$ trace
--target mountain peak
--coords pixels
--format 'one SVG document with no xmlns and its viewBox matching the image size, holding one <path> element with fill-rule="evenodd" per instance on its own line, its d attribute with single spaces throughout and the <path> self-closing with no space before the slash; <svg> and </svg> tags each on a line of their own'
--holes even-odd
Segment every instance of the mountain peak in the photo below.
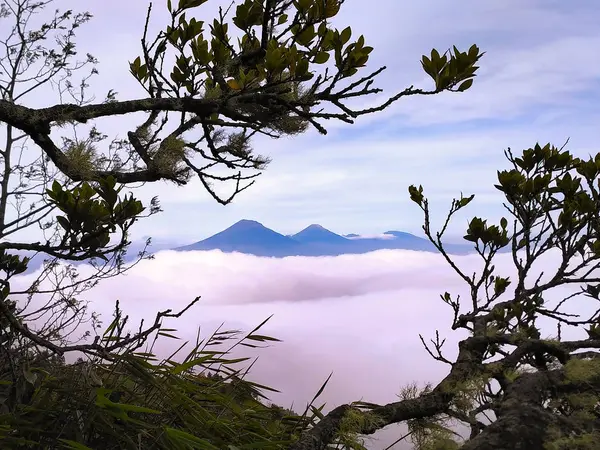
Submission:
<svg viewBox="0 0 600 450">
<path fill-rule="evenodd" d="M 307 227 L 298 233 L 292 236 L 292 238 L 298 241 L 307 243 L 310 242 L 328 242 L 333 243 L 343 241 L 347 241 L 347 239 L 339 235 L 328 230 L 322 226 L 318 224 L 312 224 Z"/>
<path fill-rule="evenodd" d="M 235 223 L 228 228 L 202 241 L 174 249 L 183 251 L 194 250 L 206 251 L 219 249 L 224 252 L 235 252 L 270 257 L 303 256 L 331 256 L 345 254 L 359 254 L 384 249 L 403 249 L 417 251 L 436 251 L 435 247 L 427 240 L 404 232 L 396 231 L 388 231 L 384 233 L 393 239 L 363 236 L 356 240 L 357 234 L 350 234 L 345 237 L 330 231 L 318 224 L 311 224 L 298 233 L 291 236 L 282 235 L 254 220 L 244 219 Z M 468 246 L 460 245 L 454 245 L 447 248 L 450 253 L 465 254 L 472 250 Z"/>
<path fill-rule="evenodd" d="M 237 222 L 228 228 L 231 229 L 239 230 L 243 229 L 247 229 L 266 228 L 266 227 L 259 222 L 254 220 L 242 219 Z"/>
<path fill-rule="evenodd" d="M 293 252 L 293 247 L 300 245 L 297 241 L 282 235 L 266 227 L 260 223 L 254 220 L 243 219 L 230 226 L 230 227 L 208 238 L 190 245 L 181 248 L 184 250 L 209 250 L 218 249 L 225 252 L 230 252 L 234 251 L 261 256 L 285 256 Z"/>
</svg>

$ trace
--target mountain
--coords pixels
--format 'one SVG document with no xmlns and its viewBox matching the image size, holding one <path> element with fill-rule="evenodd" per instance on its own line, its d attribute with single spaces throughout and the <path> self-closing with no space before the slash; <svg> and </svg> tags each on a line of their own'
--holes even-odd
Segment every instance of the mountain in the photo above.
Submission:
<svg viewBox="0 0 600 450">
<path fill-rule="evenodd" d="M 354 233 L 341 236 L 317 224 L 312 224 L 296 234 L 286 236 L 276 232 L 253 220 L 241 220 L 228 228 L 204 240 L 189 245 L 173 248 L 174 244 L 167 241 L 153 240 L 147 252 L 152 253 L 168 249 L 179 251 L 206 250 L 220 250 L 224 252 L 237 252 L 267 257 L 304 256 L 334 256 L 344 254 L 360 254 L 383 249 L 398 249 L 433 252 L 437 252 L 434 246 L 426 239 L 401 231 L 385 231 L 386 238 L 364 237 Z M 144 248 L 146 241 L 142 239 L 131 244 L 125 256 L 125 262 L 132 262 L 137 259 L 138 252 Z M 449 254 L 465 254 L 474 252 L 472 245 L 446 244 L 445 248 Z M 49 257 L 44 254 L 38 254 L 33 257 L 25 274 L 29 274 L 41 267 L 44 259 Z M 34 256 L 29 252 L 14 252 L 24 256 Z M 89 261 L 71 262 L 75 265 L 83 264 Z"/>
<path fill-rule="evenodd" d="M 295 240 L 302 243 L 316 243 L 339 244 L 343 244 L 347 243 L 348 239 L 332 232 L 317 224 L 312 224 L 298 233 L 290 237 Z"/>
<path fill-rule="evenodd" d="M 211 250 L 218 249 L 225 252 L 237 252 L 251 254 L 259 256 L 268 256 L 281 257 L 296 253 L 301 246 L 301 243 L 289 237 L 278 233 L 253 220 L 241 220 L 225 230 L 218 233 L 206 239 L 187 246 L 176 248 L 175 251 L 206 250 Z"/>
<path fill-rule="evenodd" d="M 383 249 L 400 249 L 420 251 L 436 252 L 435 247 L 426 239 L 418 237 L 408 233 L 397 231 L 388 231 L 389 238 L 362 238 L 358 235 L 354 234 L 342 236 L 332 232 L 317 224 L 311 225 L 294 235 L 283 235 L 274 231 L 255 221 L 249 220 L 241 220 L 230 227 L 206 239 L 186 246 L 175 248 L 176 251 L 206 250 L 220 250 L 224 252 L 237 252 L 262 256 L 276 257 L 295 256 L 332 256 L 344 254 L 360 254 Z M 445 249 L 450 253 L 457 254 L 466 254 L 472 252 L 473 248 L 468 245 L 448 244 Z"/>
</svg>

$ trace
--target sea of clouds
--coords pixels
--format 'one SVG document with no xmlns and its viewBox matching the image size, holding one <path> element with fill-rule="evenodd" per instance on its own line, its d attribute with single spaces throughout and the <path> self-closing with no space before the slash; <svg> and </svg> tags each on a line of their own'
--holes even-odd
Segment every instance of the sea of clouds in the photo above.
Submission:
<svg viewBox="0 0 600 450">
<path fill-rule="evenodd" d="M 366 254 L 316 258 L 312 257 L 264 258 L 241 254 L 227 254 L 219 251 L 199 252 L 161 251 L 151 260 L 143 261 L 123 275 L 103 281 L 83 296 L 91 303 L 91 309 L 102 314 L 105 324 L 110 323 L 114 302 L 118 300 L 134 329 L 142 318 L 152 321 L 157 310 L 182 308 L 198 295 L 202 299 L 180 319 L 166 321 L 163 326 L 176 329 L 181 341 L 166 339 L 159 341 L 155 349 L 157 355 L 166 356 L 184 341 L 194 342 L 199 328 L 203 337 L 207 337 L 224 322 L 224 329 L 251 330 L 269 316 L 274 315 L 259 333 L 276 337 L 284 341 L 261 349 L 244 349 L 248 356 L 259 357 L 248 375 L 251 379 L 281 391 L 269 397 L 277 404 L 302 410 L 332 371 L 333 375 L 321 398 L 329 409 L 339 404 L 359 400 L 380 403 L 395 401 L 401 388 L 411 382 L 438 382 L 449 369 L 430 357 L 420 343 L 419 333 L 428 341 L 437 329 L 446 340 L 446 357 L 451 360 L 457 353 L 457 343 L 466 334 L 451 330 L 452 310 L 439 299 L 445 291 L 469 298 L 466 284 L 450 267 L 441 255 L 423 252 L 383 250 Z M 481 270 L 481 258 L 476 255 L 452 257 L 457 265 L 468 275 Z M 510 254 L 497 255 L 497 275 L 514 276 L 514 265 Z M 367 448 L 384 448 L 399 435 L 400 429 L 396 428 L 379 435 Z M 549 276 L 559 260 L 554 253 L 544 259 L 534 270 L 534 276 L 543 271 Z M 17 278 L 13 287 L 28 285 L 36 273 Z M 573 307 L 577 310 L 592 308 L 579 298 Z M 80 266 L 81 277 L 93 271 L 89 266 Z M 553 293 L 556 300 L 563 297 L 566 291 Z M 555 334 L 554 328 L 546 328 L 546 335 Z M 570 334 L 579 335 L 581 330 L 572 330 Z"/>
</svg>

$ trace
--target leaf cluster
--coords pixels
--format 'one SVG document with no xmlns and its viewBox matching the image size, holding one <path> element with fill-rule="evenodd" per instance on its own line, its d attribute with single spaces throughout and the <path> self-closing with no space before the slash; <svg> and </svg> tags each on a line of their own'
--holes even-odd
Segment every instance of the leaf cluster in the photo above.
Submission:
<svg viewBox="0 0 600 450">
<path fill-rule="evenodd" d="M 91 256 L 97 255 L 103 257 L 99 252 L 109 244 L 111 234 L 116 232 L 119 227 L 124 235 L 144 210 L 141 202 L 130 195 L 121 200 L 118 195 L 122 187 L 117 188 L 114 178 L 99 179 L 95 187 L 85 181 L 73 189 L 64 189 L 59 182 L 55 180 L 51 188 L 46 190 L 49 199 L 65 215 L 59 215 L 55 218 L 64 230 L 61 246 L 67 245 L 72 253 L 79 252 Z"/>
<path fill-rule="evenodd" d="M 266 403 L 265 391 L 275 390 L 246 379 L 247 369 L 238 366 L 250 359 L 227 356 L 238 345 L 256 348 L 257 344 L 272 342 L 278 339 L 256 333 L 260 327 L 239 338 L 240 331 L 219 329 L 206 339 L 198 341 L 185 357 L 177 357 L 184 344 L 173 354 L 160 361 L 150 350 L 158 339 L 177 339 L 174 329 L 160 328 L 154 335 L 151 346 L 142 351 L 136 346 L 122 349 L 107 360 L 100 358 L 80 359 L 73 364 L 65 364 L 64 359 L 45 358 L 34 360 L 24 353 L 0 357 L 0 439 L 11 448 L 60 448 L 76 450 L 89 449 L 97 450 L 146 448 L 151 449 L 284 449 L 291 443 L 294 435 L 304 429 L 311 419 Z M 101 339 L 114 342 L 125 339 L 124 328 L 125 320 L 117 310 L 116 318 L 105 330 Z"/>
</svg>

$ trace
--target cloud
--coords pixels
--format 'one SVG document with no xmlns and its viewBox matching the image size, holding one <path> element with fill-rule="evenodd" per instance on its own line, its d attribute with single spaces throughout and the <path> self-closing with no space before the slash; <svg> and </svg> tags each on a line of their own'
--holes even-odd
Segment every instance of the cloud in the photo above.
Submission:
<svg viewBox="0 0 600 450">
<path fill-rule="evenodd" d="M 375 234 L 371 235 L 367 234 L 366 235 L 346 236 L 347 238 L 352 240 L 369 239 L 376 239 L 391 240 L 396 239 L 396 236 L 389 234 L 381 233 L 383 234 Z"/>
<path fill-rule="evenodd" d="M 270 398 L 276 403 L 302 409 L 333 370 L 333 377 L 321 400 L 331 406 L 360 399 L 383 403 L 395 400 L 400 388 L 410 382 L 436 382 L 447 373 L 447 368 L 428 357 L 419 340 L 420 333 L 427 339 L 433 337 L 437 328 L 446 339 L 447 357 L 451 359 L 456 355 L 456 343 L 464 335 L 450 330 L 451 310 L 441 302 L 439 295 L 446 291 L 469 298 L 464 284 L 439 255 L 422 252 L 386 250 L 367 254 L 317 258 L 293 257 L 279 259 L 218 252 L 159 252 L 154 260 L 144 261 L 123 276 L 104 281 L 85 296 L 106 321 L 110 321 L 113 302 L 119 298 L 123 311 L 131 316 L 132 329 L 142 317 L 150 321 L 158 309 L 180 309 L 197 295 L 203 296 L 198 305 L 179 320 L 165 322 L 165 326 L 178 329 L 177 335 L 184 340 L 194 340 L 199 325 L 203 336 L 207 336 L 224 321 L 226 329 L 236 328 L 248 331 L 273 314 L 262 333 L 280 338 L 284 342 L 250 353 L 260 358 L 250 373 L 250 378 L 281 390 Z M 477 256 L 455 257 L 459 267 L 469 274 L 481 268 Z M 510 255 L 499 255 L 496 264 L 499 275 L 513 275 Z M 534 277 L 544 269 L 549 277 L 557 263 L 556 255 L 552 255 L 534 268 Z M 158 354 L 167 355 L 181 343 L 166 339 L 157 346 Z M 392 442 L 398 430 L 384 432 L 379 443 L 374 443 L 369 448 L 377 449 L 382 442 Z M 31 280 L 31 276 L 21 277 L 17 284 L 24 285 Z M 554 330 L 547 327 L 546 334 L 552 334 Z M 82 276 L 90 270 L 82 267 Z"/>
</svg>

